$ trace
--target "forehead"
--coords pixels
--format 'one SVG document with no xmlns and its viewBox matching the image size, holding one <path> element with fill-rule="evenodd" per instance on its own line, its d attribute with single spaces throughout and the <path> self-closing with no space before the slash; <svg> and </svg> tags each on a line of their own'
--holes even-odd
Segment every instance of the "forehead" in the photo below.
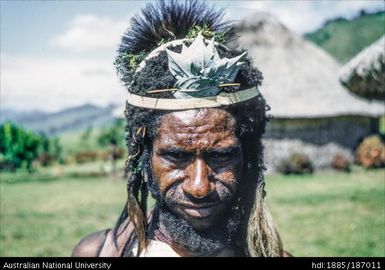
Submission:
<svg viewBox="0 0 385 270">
<path fill-rule="evenodd" d="M 236 145 L 238 140 L 235 134 L 236 126 L 235 120 L 231 114 L 224 110 L 220 109 L 201 109 L 195 110 L 180 111 L 167 114 L 163 117 L 162 121 L 158 129 L 156 143 L 157 146 L 168 147 L 180 147 L 192 150 L 217 147 L 226 147 Z"/>
</svg>

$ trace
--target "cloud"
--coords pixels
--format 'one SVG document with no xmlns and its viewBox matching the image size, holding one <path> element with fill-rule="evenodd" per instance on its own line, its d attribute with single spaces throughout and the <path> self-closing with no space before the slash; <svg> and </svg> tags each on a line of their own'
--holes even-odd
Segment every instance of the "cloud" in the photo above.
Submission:
<svg viewBox="0 0 385 270">
<path fill-rule="evenodd" d="M 240 8 L 251 9 L 255 10 L 256 9 L 261 9 L 263 7 L 264 3 L 261 1 L 237 1 L 237 2 Z"/>
<path fill-rule="evenodd" d="M 318 27 L 322 24 L 325 18 L 325 14 L 313 9 L 313 4 L 309 1 L 302 1 L 300 2 L 292 2 L 288 5 L 283 6 L 278 3 L 274 2 L 267 2 L 263 9 L 271 12 L 278 17 L 280 21 L 290 29 L 300 34 L 313 30 Z"/>
<path fill-rule="evenodd" d="M 365 0 L 357 1 L 343 1 L 325 0 L 323 1 L 234 1 L 228 4 L 227 17 L 238 20 L 242 19 L 250 15 L 257 10 L 269 12 L 276 16 L 278 19 L 290 29 L 297 33 L 302 34 L 308 32 L 313 31 L 322 26 L 325 20 L 341 16 L 349 18 L 356 15 L 360 9 L 364 9 L 368 11 L 384 10 L 383 1 L 379 0 L 375 0 L 369 1 Z"/>
<path fill-rule="evenodd" d="M 289 9 L 291 14 L 285 13 L 285 9 L 280 8 L 279 12 L 284 14 L 282 20 L 287 23 L 288 27 L 296 30 L 297 32 L 302 34 L 316 30 L 322 26 L 326 20 L 335 19 L 333 18 L 340 17 L 351 18 L 357 15 L 360 10 L 364 9 L 368 11 L 374 11 L 383 9 L 383 1 L 369 1 L 365 0 L 361 1 L 336 1 L 326 0 L 324 1 L 309 1 L 305 3 L 297 2 Z M 275 9 L 274 5 L 271 9 Z"/>
<path fill-rule="evenodd" d="M 77 52 L 104 49 L 114 49 L 119 42 L 122 35 L 126 29 L 128 24 L 128 20 L 116 20 L 106 17 L 100 17 L 93 15 L 80 15 L 75 17 L 69 25 L 69 28 L 63 33 L 53 37 L 51 40 L 52 45 L 72 50 Z"/>
<path fill-rule="evenodd" d="M 9 55 L 2 55 L 1 68 L 2 72 L 1 77 L 1 106 L 11 108 L 24 110 L 37 109 L 41 110 L 54 111 L 68 107 L 89 103 L 103 106 L 113 103 L 124 104 L 125 96 L 126 92 L 118 80 L 113 66 L 110 59 L 94 59 L 62 57 L 45 58 L 33 56 Z"/>
</svg>

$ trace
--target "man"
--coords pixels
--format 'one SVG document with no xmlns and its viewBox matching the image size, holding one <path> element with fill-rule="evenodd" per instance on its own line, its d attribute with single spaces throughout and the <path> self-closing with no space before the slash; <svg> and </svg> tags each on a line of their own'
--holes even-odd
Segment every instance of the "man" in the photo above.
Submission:
<svg viewBox="0 0 385 270">
<path fill-rule="evenodd" d="M 228 48 L 220 43 L 230 38 L 229 24 L 222 22 L 223 11 L 216 11 L 199 1 L 159 1 L 154 5 L 149 5 L 132 19 L 130 27 L 123 37 L 116 63 L 118 72 L 129 91 L 126 108 L 128 149 L 130 154 L 127 164 L 128 179 L 127 188 L 128 196 L 127 203 L 114 229 L 95 233 L 84 238 L 74 249 L 73 256 L 283 256 L 283 249 L 279 236 L 264 205 L 263 159 L 261 137 L 265 130 L 267 105 L 258 90 L 262 77 L 260 72 L 252 67 L 250 60 L 242 52 Z M 153 209 L 147 210 L 148 190 L 155 201 Z M 145 59 L 138 65 L 138 61 L 143 55 Z"/>
</svg>

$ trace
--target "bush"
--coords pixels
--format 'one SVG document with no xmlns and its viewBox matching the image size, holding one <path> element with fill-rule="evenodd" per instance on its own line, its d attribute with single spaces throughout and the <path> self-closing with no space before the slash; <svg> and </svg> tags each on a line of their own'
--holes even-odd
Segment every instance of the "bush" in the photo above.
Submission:
<svg viewBox="0 0 385 270">
<path fill-rule="evenodd" d="M 351 164 L 350 160 L 343 155 L 341 154 L 336 154 L 333 158 L 331 163 L 331 167 L 337 170 L 348 172 L 350 172 L 351 168 L 350 169 Z"/>
<path fill-rule="evenodd" d="M 125 136 L 124 125 L 125 123 L 123 119 L 117 119 L 114 123 L 112 127 L 103 130 L 97 138 L 99 145 L 104 147 L 113 145 L 114 146 L 124 147 L 125 145 Z"/>
<path fill-rule="evenodd" d="M 46 152 L 44 152 L 40 154 L 38 158 L 40 165 L 45 167 L 51 165 L 52 163 L 55 159 L 52 155 Z"/>
<path fill-rule="evenodd" d="M 3 171 L 11 171 L 15 169 L 15 167 L 11 161 L 6 159 L 4 155 L 1 152 L 0 154 L 0 172 Z"/>
<path fill-rule="evenodd" d="M 292 153 L 289 158 L 282 160 L 277 166 L 277 170 L 282 173 L 285 174 L 301 174 L 312 173 L 313 171 L 313 167 L 312 163 L 309 158 L 306 154 L 298 153 Z"/>
<path fill-rule="evenodd" d="M 126 153 L 124 148 L 120 147 L 113 147 L 112 149 L 100 152 L 99 155 L 99 157 L 100 159 L 105 161 L 113 159 L 113 160 L 117 160 L 122 158 L 125 157 L 125 153 Z"/>
<path fill-rule="evenodd" d="M 104 161 L 105 161 L 109 160 L 111 155 L 109 151 L 101 151 L 99 154 L 99 158 Z"/>
<path fill-rule="evenodd" d="M 33 132 L 29 131 L 17 126 L 10 122 L 6 122 L 0 126 L 0 169 L 13 171 L 19 168 L 25 168 L 32 172 L 32 165 L 34 160 L 38 157 L 40 148 L 42 141 L 41 137 L 37 134 Z"/>
<path fill-rule="evenodd" d="M 125 155 L 125 149 L 121 147 L 116 147 L 116 150 L 115 148 L 113 152 L 112 150 L 112 158 L 115 159 L 120 159 L 124 157 Z"/>
<path fill-rule="evenodd" d="M 83 151 L 76 154 L 75 157 L 76 163 L 84 163 L 88 162 L 95 161 L 99 158 L 99 154 L 97 151 L 89 150 L 85 150 L 87 151 Z"/>
<path fill-rule="evenodd" d="M 364 139 L 361 144 L 357 148 L 355 154 L 356 162 L 366 168 L 378 168 L 385 167 L 385 144 L 378 135 L 373 135 Z"/>
<path fill-rule="evenodd" d="M 44 135 L 41 135 L 41 145 L 40 154 L 38 158 L 40 165 L 44 166 L 45 167 L 50 165 L 54 162 L 56 161 L 60 163 L 62 163 L 63 159 L 62 150 L 62 146 L 60 145 L 59 138 L 50 138 Z"/>
</svg>

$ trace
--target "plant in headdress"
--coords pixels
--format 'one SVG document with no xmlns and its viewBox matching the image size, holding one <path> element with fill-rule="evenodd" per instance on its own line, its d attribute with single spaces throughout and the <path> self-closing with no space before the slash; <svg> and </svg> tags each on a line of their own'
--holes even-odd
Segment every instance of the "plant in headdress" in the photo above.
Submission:
<svg viewBox="0 0 385 270">
<path fill-rule="evenodd" d="M 142 10 L 131 18 L 130 25 L 122 37 L 121 43 L 118 49 L 116 60 L 114 64 L 121 79 L 127 87 L 131 84 L 133 77 L 140 62 L 153 50 L 168 41 L 185 38 L 192 28 L 197 28 L 192 32 L 198 33 L 197 27 L 206 28 L 214 34 L 214 40 L 222 43 L 224 39 L 231 40 L 235 34 L 230 22 L 224 20 L 225 10 L 221 9 L 218 10 L 209 6 L 207 2 L 198 0 L 158 0 L 148 4 Z"/>
<path fill-rule="evenodd" d="M 146 54 L 142 51 L 138 53 L 137 54 L 124 52 L 124 53 L 119 54 L 114 63 L 115 66 L 118 67 L 124 63 L 126 62 L 130 68 L 132 70 L 136 70 L 136 69 L 141 61 L 145 58 Z"/>
<path fill-rule="evenodd" d="M 209 40 L 207 46 L 205 45 L 204 38 L 200 32 L 197 37 L 191 45 L 187 47 L 183 44 L 182 50 L 180 54 L 166 49 L 168 55 L 169 65 L 169 69 L 172 74 L 177 80 L 175 84 L 176 91 L 173 95 L 177 98 L 204 97 L 217 95 L 220 91 L 219 87 L 220 85 L 233 82 L 243 62 L 239 61 L 245 56 L 246 52 L 238 56 L 229 59 L 225 57 L 221 59 L 214 45 L 214 40 Z"/>
<path fill-rule="evenodd" d="M 202 25 L 204 26 L 196 25 L 192 28 L 191 28 L 186 37 L 189 38 L 196 38 L 199 34 L 200 33 L 202 34 L 204 38 L 209 39 L 214 38 L 214 41 L 221 43 L 225 43 L 225 32 L 223 31 L 214 31 L 209 28 L 207 24 Z"/>
</svg>

